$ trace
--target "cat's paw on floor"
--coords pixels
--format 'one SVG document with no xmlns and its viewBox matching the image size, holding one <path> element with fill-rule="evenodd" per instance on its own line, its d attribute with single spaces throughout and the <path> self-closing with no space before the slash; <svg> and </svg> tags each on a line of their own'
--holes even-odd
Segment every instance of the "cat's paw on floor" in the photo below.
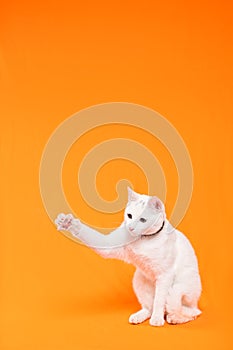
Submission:
<svg viewBox="0 0 233 350">
<path fill-rule="evenodd" d="M 141 309 L 141 310 L 133 314 L 129 317 L 129 323 L 134 324 L 138 324 L 143 322 L 149 318 L 150 318 L 151 314 L 149 311 L 150 310 L 145 309 Z"/>
<path fill-rule="evenodd" d="M 162 316 L 158 315 L 159 316 L 155 315 L 156 316 L 151 315 L 153 316 L 151 317 L 149 322 L 151 326 L 163 326 L 165 322 L 164 317 L 165 316 L 160 315 Z"/>
<path fill-rule="evenodd" d="M 189 317 L 181 315 L 172 314 L 168 314 L 166 317 L 166 321 L 170 324 L 179 324 L 186 323 L 195 319 L 195 317 Z"/>
</svg>

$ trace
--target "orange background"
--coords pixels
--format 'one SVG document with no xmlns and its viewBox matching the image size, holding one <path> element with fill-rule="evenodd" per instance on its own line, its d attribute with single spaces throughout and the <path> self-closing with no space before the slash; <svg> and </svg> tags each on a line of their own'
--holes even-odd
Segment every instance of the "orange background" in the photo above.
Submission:
<svg viewBox="0 0 233 350">
<path fill-rule="evenodd" d="M 0 242 L 1 282 L 0 349 L 105 349 L 114 348 L 141 349 L 146 347 L 164 349 L 176 348 L 227 349 L 232 348 L 232 203 L 232 91 L 232 5 L 230 1 L 122 1 L 114 3 L 105 1 L 42 1 L 32 2 L 22 1 L 1 1 L 0 35 L 1 101 L 0 105 L 1 121 L 1 235 Z M 195 183 L 191 206 L 180 227 L 192 241 L 198 254 L 204 290 L 201 302 L 203 314 L 197 321 L 185 325 L 154 328 L 147 324 L 132 326 L 127 323 L 129 314 L 137 310 L 138 305 L 130 284 L 134 268 L 121 262 L 102 259 L 90 250 L 67 239 L 56 231 L 45 213 L 40 197 L 38 175 L 43 148 L 54 129 L 70 115 L 85 107 L 110 101 L 125 101 L 144 105 L 156 110 L 173 124 L 185 140 L 193 162 Z M 117 225 L 121 214 L 104 216 L 97 212 L 91 212 L 80 199 L 77 191 L 72 195 L 73 181 L 69 187 L 69 178 L 74 179 L 71 166 L 79 147 L 73 148 L 64 169 L 64 184 L 71 203 L 79 209 L 81 218 L 99 226 Z M 107 180 L 112 167 L 102 168 L 96 183 L 102 196 L 112 201 L 115 195 L 113 188 L 115 181 L 128 172 L 137 191 L 146 191 L 145 177 L 138 169 L 132 171 L 133 164 L 118 163 L 116 179 Z M 171 209 L 177 189 L 177 178 L 172 176 L 173 169 L 168 155 L 162 149 L 158 156 L 157 146 L 152 149 L 163 165 L 168 181 L 168 213 Z M 135 131 L 120 126 L 116 130 L 94 131 L 83 139 L 81 147 L 98 142 L 101 134 L 103 140 L 113 132 L 134 138 Z M 141 142 L 152 142 L 142 133 L 137 136 Z"/>
</svg>

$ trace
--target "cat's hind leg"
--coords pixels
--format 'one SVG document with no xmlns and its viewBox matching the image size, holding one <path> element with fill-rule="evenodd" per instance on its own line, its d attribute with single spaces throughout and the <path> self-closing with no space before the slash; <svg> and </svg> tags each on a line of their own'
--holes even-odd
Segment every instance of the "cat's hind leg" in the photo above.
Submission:
<svg viewBox="0 0 233 350">
<path fill-rule="evenodd" d="M 199 294 L 198 296 L 196 295 L 185 294 L 182 298 L 182 311 L 181 309 L 182 314 L 190 317 L 193 319 L 194 319 L 202 313 L 200 309 L 198 308 L 198 304 Z"/>
<path fill-rule="evenodd" d="M 133 279 L 133 288 L 138 300 L 142 307 L 139 311 L 133 314 L 129 317 L 129 323 L 134 324 L 138 324 L 143 322 L 151 317 L 152 311 L 153 310 L 154 292 L 155 288 L 153 283 L 143 275 L 143 274 L 138 268 L 135 272 Z"/>
<path fill-rule="evenodd" d="M 197 305 L 199 296 L 194 295 L 196 294 L 191 295 L 190 293 L 185 293 L 183 284 L 177 284 L 172 287 L 169 291 L 167 298 L 166 307 L 166 319 L 168 323 L 173 324 L 177 324 L 186 323 L 194 319 L 201 314 L 201 311 L 199 310 Z"/>
</svg>

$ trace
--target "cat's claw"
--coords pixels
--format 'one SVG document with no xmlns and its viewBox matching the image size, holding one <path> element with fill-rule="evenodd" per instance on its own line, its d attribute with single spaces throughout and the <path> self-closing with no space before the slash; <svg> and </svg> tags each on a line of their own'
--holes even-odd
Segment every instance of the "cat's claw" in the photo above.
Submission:
<svg viewBox="0 0 233 350">
<path fill-rule="evenodd" d="M 57 227 L 57 230 L 61 231 L 62 230 L 68 231 L 72 233 L 74 236 L 78 235 L 79 231 L 81 228 L 81 224 L 79 220 L 74 218 L 72 214 L 67 214 L 60 213 L 55 220 L 55 223 Z"/>
</svg>

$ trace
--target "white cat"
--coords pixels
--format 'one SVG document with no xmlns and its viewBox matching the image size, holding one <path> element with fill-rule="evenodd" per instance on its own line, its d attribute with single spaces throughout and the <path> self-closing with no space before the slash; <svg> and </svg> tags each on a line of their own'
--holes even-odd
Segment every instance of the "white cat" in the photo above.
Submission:
<svg viewBox="0 0 233 350">
<path fill-rule="evenodd" d="M 172 227 L 166 218 L 164 206 L 160 199 L 154 196 L 141 195 L 128 188 L 128 203 L 126 208 L 122 225 L 114 231 L 107 235 L 102 234 L 81 223 L 70 214 L 60 214 L 55 221 L 58 230 L 67 230 L 102 256 L 106 258 L 116 258 L 135 265 L 136 269 L 133 279 L 133 287 L 142 309 L 129 317 L 129 322 L 133 324 L 141 323 L 148 319 L 152 326 L 163 326 L 166 318 L 167 322 L 173 324 L 184 323 L 194 319 L 202 313 L 198 308 L 198 302 L 201 292 L 201 283 L 196 255 L 188 239 L 180 232 Z"/>
</svg>

